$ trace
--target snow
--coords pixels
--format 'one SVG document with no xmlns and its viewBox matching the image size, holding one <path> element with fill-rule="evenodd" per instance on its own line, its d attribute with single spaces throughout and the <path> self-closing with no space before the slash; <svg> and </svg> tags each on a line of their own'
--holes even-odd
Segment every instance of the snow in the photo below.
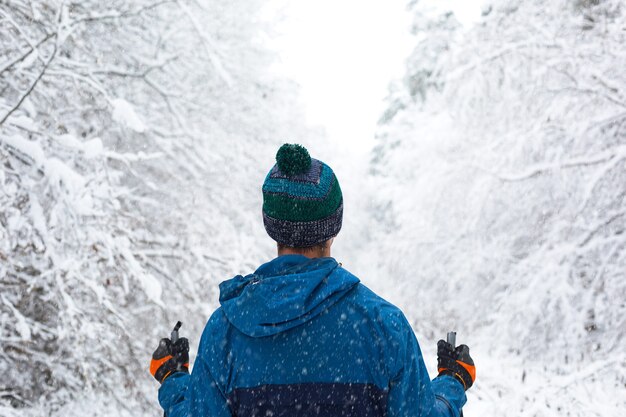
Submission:
<svg viewBox="0 0 626 417">
<path fill-rule="evenodd" d="M 121 98 L 117 98 L 110 101 L 112 106 L 113 106 L 112 117 L 114 121 L 132 130 L 140 133 L 145 131 L 146 128 L 143 122 L 137 114 L 133 105 L 127 101 Z"/>
<path fill-rule="evenodd" d="M 138 279 L 142 288 L 150 300 L 159 305 L 164 305 L 162 301 L 162 296 L 163 290 L 161 284 L 155 278 L 148 274 L 143 274 L 141 273 L 137 275 L 137 279 Z"/>
<path fill-rule="evenodd" d="M 36 166 L 41 167 L 43 166 L 45 159 L 45 155 L 43 150 L 37 142 L 27 140 L 16 135 L 3 138 L 3 143 L 13 148 L 19 152 L 26 157 L 33 161 Z"/>
<path fill-rule="evenodd" d="M 98 156 L 102 155 L 104 148 L 101 138 L 94 138 L 84 143 L 83 148 L 85 154 L 85 158 L 90 159 L 94 158 Z"/>
<path fill-rule="evenodd" d="M 18 116 L 11 119 L 11 123 L 16 126 L 26 130 L 35 130 L 35 126 L 34 122 L 31 118 L 21 115 L 23 116 Z"/>
<path fill-rule="evenodd" d="M 4 296 L 0 296 L 5 305 L 9 306 L 13 314 L 13 322 L 15 329 L 19 334 L 22 341 L 27 342 L 31 340 L 31 330 L 30 326 L 27 322 L 26 318 L 15 308 L 11 306 L 7 299 Z"/>
<path fill-rule="evenodd" d="M 54 157 L 48 158 L 41 146 L 38 142 L 29 140 L 18 136 L 11 136 L 3 139 L 4 143 L 19 152 L 22 156 L 33 162 L 35 166 L 43 170 L 50 182 L 62 187 L 72 194 L 76 194 L 83 188 L 85 183 L 84 178 L 65 163 L 59 159 Z"/>
<path fill-rule="evenodd" d="M 32 218 L 32 222 L 34 227 L 37 231 L 45 243 L 48 238 L 48 230 L 47 226 L 44 212 L 38 200 L 38 197 L 33 193 L 29 194 L 30 208 L 30 214 Z"/>
<path fill-rule="evenodd" d="M 20 70 L 21 69 L 30 67 L 38 58 L 39 60 L 39 55 L 37 49 L 29 54 L 28 55 L 19 65 Z"/>
<path fill-rule="evenodd" d="M 44 164 L 44 170 L 46 174 L 50 179 L 50 181 L 67 190 L 71 194 L 77 194 L 84 188 L 85 184 L 84 178 L 65 163 L 59 159 L 55 158 L 49 158 Z"/>
<path fill-rule="evenodd" d="M 62 134 L 64 135 L 59 135 L 55 137 L 56 141 L 63 146 L 64 146 L 71 149 L 79 150 L 83 148 L 83 146 L 82 142 L 77 139 L 74 135 L 70 134 Z"/>
</svg>

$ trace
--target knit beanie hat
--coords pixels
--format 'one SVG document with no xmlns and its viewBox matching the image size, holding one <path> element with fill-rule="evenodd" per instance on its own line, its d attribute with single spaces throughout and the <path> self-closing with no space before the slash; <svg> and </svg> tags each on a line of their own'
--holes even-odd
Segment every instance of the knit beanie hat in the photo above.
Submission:
<svg viewBox="0 0 626 417">
<path fill-rule="evenodd" d="M 301 248 L 315 246 L 336 236 L 342 227 L 343 199 L 338 180 L 330 167 L 321 161 L 311 158 L 305 147 L 295 144 L 283 144 L 276 153 L 276 163 L 267 175 L 262 188 L 263 196 L 263 219 L 265 228 L 270 237 L 280 244 L 285 246 Z"/>
</svg>

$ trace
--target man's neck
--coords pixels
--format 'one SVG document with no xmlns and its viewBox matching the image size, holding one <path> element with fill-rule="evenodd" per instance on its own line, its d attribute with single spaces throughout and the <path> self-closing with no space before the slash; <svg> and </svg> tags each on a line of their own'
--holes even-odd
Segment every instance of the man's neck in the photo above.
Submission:
<svg viewBox="0 0 626 417">
<path fill-rule="evenodd" d="M 311 248 L 312 249 L 304 248 L 281 248 L 277 251 L 278 256 L 287 255 L 294 255 L 292 254 L 301 255 L 313 259 L 313 258 L 330 257 L 331 255 L 330 246 L 323 248 L 319 247 Z"/>
</svg>

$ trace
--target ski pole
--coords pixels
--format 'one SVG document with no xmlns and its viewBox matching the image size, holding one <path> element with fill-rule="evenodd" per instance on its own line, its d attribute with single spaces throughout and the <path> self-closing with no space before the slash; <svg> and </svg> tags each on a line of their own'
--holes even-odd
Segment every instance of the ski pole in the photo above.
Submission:
<svg viewBox="0 0 626 417">
<path fill-rule="evenodd" d="M 456 332 L 452 331 L 447 333 L 447 343 L 451 345 L 452 345 L 453 350 L 455 349 L 456 345 Z M 463 417 L 463 412 L 464 411 L 460 410 L 460 417 Z"/>
<path fill-rule="evenodd" d="M 447 335 L 447 343 L 451 344 L 453 349 L 456 347 L 456 332 L 448 332 Z"/>
<path fill-rule="evenodd" d="M 181 321 L 177 321 L 170 335 L 171 344 L 174 344 L 179 338 L 179 334 L 178 332 L 181 326 L 182 326 L 182 322 Z M 163 417 L 167 417 L 166 414 L 166 412 L 164 410 Z"/>
<path fill-rule="evenodd" d="M 182 325 L 182 322 L 178 320 L 172 332 L 171 333 L 171 338 L 170 336 L 171 342 L 173 344 L 178 340 L 179 336 L 178 331 Z"/>
</svg>

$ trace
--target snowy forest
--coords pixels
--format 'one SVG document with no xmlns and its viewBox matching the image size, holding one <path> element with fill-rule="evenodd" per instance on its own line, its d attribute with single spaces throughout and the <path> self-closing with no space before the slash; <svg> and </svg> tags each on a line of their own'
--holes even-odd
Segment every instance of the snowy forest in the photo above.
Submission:
<svg viewBox="0 0 626 417">
<path fill-rule="evenodd" d="M 479 22 L 464 28 L 452 12 L 426 14 L 423 0 L 406 1 L 414 44 L 401 79 L 390 79 L 385 111 L 379 117 L 374 147 L 365 153 L 340 152 L 321 127 L 308 125 L 296 82 L 271 70 L 279 55 L 263 40 L 273 33 L 273 21 L 262 18 L 265 0 L 81 0 L 0 0 L 0 373 L 0 416 L 129 416 L 158 415 L 157 384 L 147 371 L 153 349 L 179 319 L 193 352 L 209 315 L 218 307 L 218 283 L 241 273 L 248 273 L 275 256 L 275 246 L 262 227 L 260 187 L 281 143 L 296 142 L 308 146 L 312 155 L 330 163 L 341 181 L 346 201 L 344 229 L 337 238 L 335 257 L 370 287 L 404 311 L 417 336 L 432 377 L 436 372 L 436 342 L 453 328 L 471 349 L 479 376 L 464 408 L 465 416 L 622 416 L 626 407 L 626 33 L 626 6 L 621 0 L 485 1 Z"/>
</svg>

